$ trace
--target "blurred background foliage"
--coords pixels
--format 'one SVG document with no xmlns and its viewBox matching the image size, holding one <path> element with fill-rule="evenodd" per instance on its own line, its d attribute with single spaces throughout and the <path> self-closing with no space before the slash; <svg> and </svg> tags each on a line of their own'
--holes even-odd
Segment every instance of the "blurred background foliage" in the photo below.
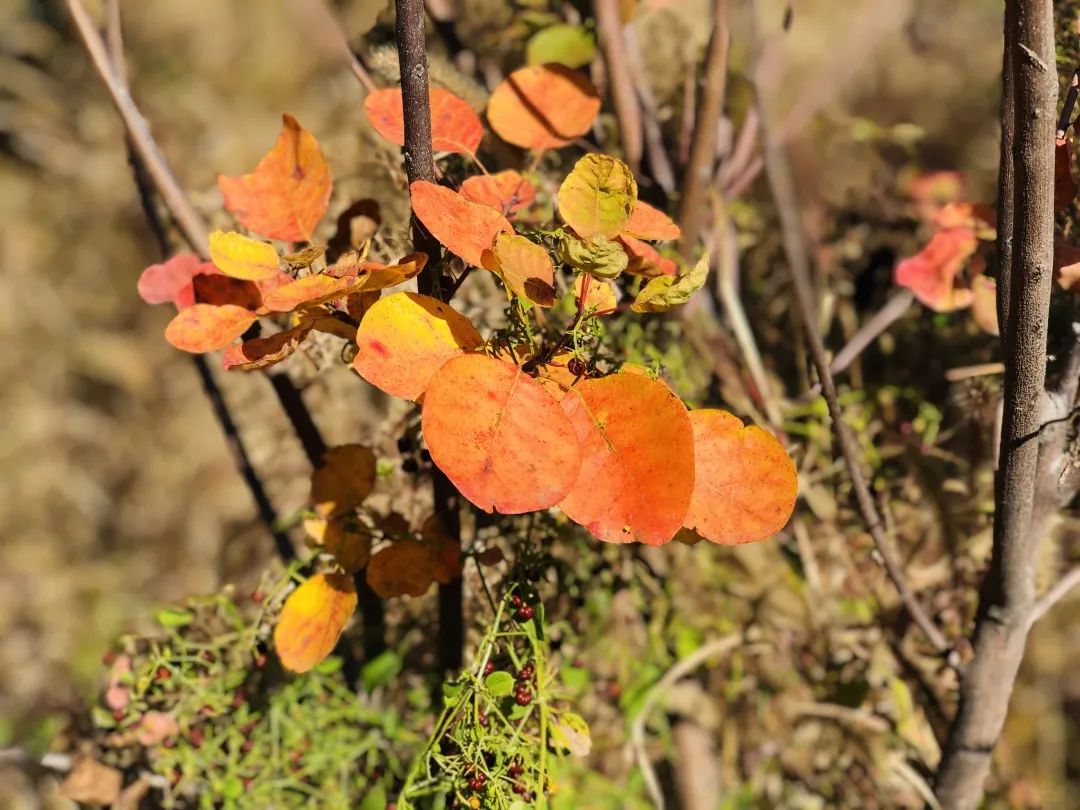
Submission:
<svg viewBox="0 0 1080 810">
<path fill-rule="evenodd" d="M 134 279 L 157 256 L 131 182 L 119 121 L 56 0 L 0 0 L 0 378 L 0 465 L 0 745 L 44 754 L 73 716 L 83 716 L 105 683 L 102 654 L 122 632 L 149 633 L 156 608 L 233 584 L 244 594 L 256 586 L 272 555 L 189 363 L 160 338 L 170 313 L 139 301 Z M 711 638 L 741 629 L 748 643 L 679 691 L 649 725 L 649 751 L 680 761 L 679 718 L 694 717 L 715 741 L 725 807 L 918 807 L 925 768 L 933 764 L 951 682 L 905 629 L 858 517 L 852 513 L 821 409 L 813 402 L 784 411 L 803 481 L 799 517 L 777 539 L 748 548 L 604 549 L 578 535 L 557 544 L 556 555 L 574 576 L 547 613 L 566 618 L 559 656 L 590 675 L 576 680 L 575 706 L 593 728 L 593 754 L 565 780 L 575 807 L 630 807 L 643 800 L 643 785 L 623 753 L 629 719 L 645 691 L 667 668 Z M 888 297 L 894 260 L 915 251 L 925 236 L 903 204 L 903 184 L 920 170 L 959 169 L 974 201 L 992 202 L 996 171 L 1000 12 L 998 0 L 799 0 L 787 35 L 765 36 L 758 85 L 775 95 L 798 173 L 835 346 Z M 336 175 L 332 214 L 361 196 L 379 199 L 390 228 L 402 226 L 406 200 L 392 154 L 364 124 L 361 87 L 338 59 L 306 0 L 156 0 L 123 3 L 126 46 L 134 94 L 184 186 L 211 221 L 225 222 L 213 178 L 246 171 L 272 143 L 285 110 L 319 138 Z M 965 635 L 989 545 L 991 384 L 947 384 L 945 369 L 996 359 L 996 342 L 976 332 L 966 318 L 913 310 L 851 370 L 845 401 L 852 424 L 877 443 L 873 480 L 911 574 L 951 637 Z M 1080 626 L 1073 601 L 1036 626 L 997 762 L 994 807 L 1068 807 L 1080 800 Z M 731 206 L 743 249 L 744 303 L 771 371 L 793 399 L 806 390 L 772 212 L 760 180 Z M 686 76 L 704 58 L 710 5 L 702 0 L 628 2 L 667 138 L 677 140 Z M 261 375 L 230 375 L 223 384 L 275 504 L 285 516 L 305 506 L 308 468 Z M 524 60 L 528 36 L 559 15 L 590 17 L 589 7 L 536 0 L 453 0 L 457 34 L 489 83 Z M 308 356 L 292 364 L 329 442 L 378 441 L 388 407 L 339 363 Z M 667 325 L 612 327 L 635 359 L 660 361 L 682 394 L 696 402 L 715 401 L 713 358 Z M 353 45 L 384 70 L 393 14 L 378 0 L 341 0 L 333 5 Z M 750 97 L 751 22 L 734 2 L 730 112 L 737 123 Z M 48 780 L 38 783 L 0 760 L 0 807 L 66 806 Z M 403 677 L 398 691 L 383 689 L 370 706 L 405 713 L 404 754 L 433 719 L 407 697 L 417 684 Z M 432 74 L 482 102 L 484 88 L 457 77 L 439 39 Z M 761 2 L 760 27 L 778 32 L 787 3 Z M 394 639 L 404 656 L 423 640 L 403 619 Z M 399 611 L 422 625 L 432 594 Z M 720 385 L 728 407 L 745 416 L 737 394 Z M 1066 32 L 1076 33 L 1076 16 L 1061 3 Z M 384 441 L 380 455 L 398 465 L 397 451 Z"/>
</svg>

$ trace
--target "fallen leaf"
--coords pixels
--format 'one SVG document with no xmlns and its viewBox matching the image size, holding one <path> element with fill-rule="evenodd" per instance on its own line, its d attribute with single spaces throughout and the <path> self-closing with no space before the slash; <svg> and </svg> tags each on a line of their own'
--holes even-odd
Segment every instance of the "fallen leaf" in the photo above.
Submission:
<svg viewBox="0 0 1080 810">
<path fill-rule="evenodd" d="M 641 240 L 654 241 L 665 241 L 678 239 L 681 235 L 681 229 L 668 215 L 643 201 L 637 200 L 634 206 L 629 219 L 623 227 L 623 233 Z"/>
<path fill-rule="evenodd" d="M 473 176 L 463 181 L 460 191 L 462 195 L 471 201 L 491 207 L 508 216 L 532 205 L 536 198 L 536 188 L 518 172 L 513 170 L 507 170 L 498 173 Z"/>
<path fill-rule="evenodd" d="M 637 202 L 637 184 L 628 166 L 618 159 L 603 154 L 588 154 L 578 160 L 559 188 L 557 196 L 559 215 L 582 239 L 599 235 L 610 239 L 618 235 L 627 224 Z"/>
<path fill-rule="evenodd" d="M 165 332 L 166 340 L 176 348 L 193 353 L 204 353 L 218 350 L 227 346 L 243 334 L 258 319 L 254 312 L 234 305 L 218 306 L 207 304 L 195 304 L 180 311 L 167 326 Z"/>
<path fill-rule="evenodd" d="M 971 291 L 956 286 L 956 278 L 965 263 L 975 252 L 978 242 L 974 232 L 966 228 L 938 230 L 926 246 L 917 254 L 898 263 L 894 272 L 895 282 L 900 286 L 911 289 L 917 299 L 926 306 L 938 312 L 946 312 L 967 307 L 971 302 Z"/>
<path fill-rule="evenodd" d="M 516 366 L 495 358 L 474 354 L 454 358 L 441 367 L 432 378 L 425 395 L 422 417 L 423 434 L 434 463 L 443 471 L 465 497 L 482 510 L 514 514 L 548 508 L 561 500 L 574 482 L 581 459 L 574 428 L 560 409 L 559 404 L 533 379 Z"/>
<path fill-rule="evenodd" d="M 322 465 L 313 472 L 311 482 L 311 501 L 314 511 L 321 517 L 340 516 L 351 511 L 361 504 L 374 488 L 376 462 L 373 452 L 366 447 L 358 444 L 347 444 L 329 448 L 323 456 Z"/>
<path fill-rule="evenodd" d="M 779 441 L 768 431 L 756 426 L 745 426 L 736 416 L 718 409 L 692 410 L 689 415 L 694 441 L 695 475 L 692 496 L 684 525 L 711 542 L 729 545 L 746 543 L 765 539 L 784 527 L 792 512 L 798 491 L 798 480 L 795 465 Z"/>
<path fill-rule="evenodd" d="M 689 272 L 682 276 L 676 277 L 664 275 L 651 279 L 639 292 L 631 306 L 632 311 L 643 313 L 653 313 L 666 311 L 677 305 L 685 304 L 693 294 L 704 286 L 709 270 L 709 257 L 706 253 Z"/>
<path fill-rule="evenodd" d="M 447 360 L 483 345 L 483 339 L 469 320 L 446 304 L 427 296 L 402 292 L 383 297 L 368 310 L 357 332 L 356 341 L 359 351 L 353 363 L 354 369 L 367 381 L 389 394 L 405 399 L 417 399 L 424 393 L 432 377 Z"/>
<path fill-rule="evenodd" d="M 304 324 L 264 338 L 256 338 L 226 347 L 222 357 L 223 369 L 246 371 L 264 368 L 282 361 L 294 353 L 313 328 L 311 324 Z"/>
<path fill-rule="evenodd" d="M 302 673 L 310 670 L 327 657 L 336 645 L 342 631 L 354 612 L 357 604 L 357 596 L 352 577 L 340 574 L 318 574 L 308 579 L 289 595 L 284 604 L 274 632 L 274 645 L 283 666 L 293 672 Z"/>
<path fill-rule="evenodd" d="M 331 176 L 319 144 L 311 134 L 302 128 L 292 116 L 285 114 L 283 118 L 283 128 L 275 145 L 260 161 L 253 173 L 238 177 L 218 176 L 218 185 L 225 201 L 225 206 L 245 227 L 265 237 L 287 241 L 311 241 L 313 230 L 326 211 L 332 187 Z"/>
<path fill-rule="evenodd" d="M 513 228 L 502 214 L 485 205 L 474 203 L 455 191 L 426 181 L 415 181 L 410 186 L 413 211 L 430 234 L 450 251 L 471 265 L 481 267 L 483 251 L 491 249 L 496 235 L 501 232 L 513 232 Z"/>
<path fill-rule="evenodd" d="M 433 86 L 429 91 L 432 146 L 434 151 L 470 154 L 475 153 L 483 137 L 483 126 L 479 118 L 468 103 L 448 90 Z M 377 89 L 367 95 L 364 104 L 365 112 L 372 127 L 378 134 L 399 146 L 405 146 L 405 134 L 402 93 L 400 88 Z"/>
<path fill-rule="evenodd" d="M 413 540 L 397 540 L 372 555 L 367 567 L 366 577 L 369 585 L 382 599 L 404 595 L 416 597 L 422 596 L 434 581 L 436 562 L 431 548 Z"/>
<path fill-rule="evenodd" d="M 268 243 L 253 239 L 236 232 L 225 232 L 218 230 L 209 235 L 209 251 L 212 262 L 223 274 L 237 279 L 258 280 L 270 278 L 279 272 L 280 259 L 275 249 Z"/>
<path fill-rule="evenodd" d="M 689 506 L 694 479 L 694 435 L 685 406 L 663 382 L 642 375 L 625 372 L 601 378 L 580 380 L 560 403 L 573 424 L 581 445 L 582 463 L 574 486 L 558 506 L 571 518 L 604 542 L 624 543 L 637 541 L 659 546 L 670 541 L 683 524 Z"/>
<path fill-rule="evenodd" d="M 496 87 L 488 100 L 487 117 L 494 132 L 506 142 L 526 149 L 539 150 L 562 147 L 589 131 L 600 109 L 601 102 L 595 87 L 581 74 L 562 65 L 549 64 L 528 66 L 515 71 Z"/>
<path fill-rule="evenodd" d="M 551 307 L 555 302 L 554 269 L 550 256 L 545 248 L 520 235 L 501 233 L 496 236 L 492 250 L 484 253 L 484 267 L 500 276 L 510 291 L 515 295 L 526 299 L 542 307 Z"/>
</svg>

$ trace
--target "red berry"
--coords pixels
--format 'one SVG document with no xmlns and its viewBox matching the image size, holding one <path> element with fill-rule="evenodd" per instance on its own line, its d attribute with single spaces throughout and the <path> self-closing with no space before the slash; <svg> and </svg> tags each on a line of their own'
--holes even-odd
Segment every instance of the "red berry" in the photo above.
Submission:
<svg viewBox="0 0 1080 810">
<path fill-rule="evenodd" d="M 246 695 L 243 689 L 238 689 L 234 694 L 232 704 L 234 708 L 240 708 L 246 701 Z"/>
<path fill-rule="evenodd" d="M 535 608 L 530 605 L 524 605 L 516 610 L 516 618 L 520 621 L 529 621 L 533 619 L 535 615 Z"/>
<path fill-rule="evenodd" d="M 567 370 L 572 374 L 579 377 L 586 373 L 587 368 L 584 362 L 578 358 L 572 358 L 567 364 Z"/>
<path fill-rule="evenodd" d="M 111 666 L 115 662 L 118 655 L 115 649 L 109 649 L 103 654 L 102 659 L 102 663 L 106 666 Z"/>
<path fill-rule="evenodd" d="M 508 775 L 513 778 L 516 778 L 522 774 L 524 770 L 523 766 L 518 762 L 513 762 L 508 768 Z"/>
<path fill-rule="evenodd" d="M 535 676 L 535 669 L 532 663 L 526 664 L 518 671 L 517 680 L 522 681 L 529 681 Z"/>
<path fill-rule="evenodd" d="M 257 589 L 251 593 L 251 600 L 256 603 L 260 603 L 265 599 L 265 595 L 262 591 Z"/>
<path fill-rule="evenodd" d="M 200 729 L 196 728 L 191 730 L 189 733 L 188 738 L 193 747 L 198 748 L 204 743 L 204 732 Z"/>
<path fill-rule="evenodd" d="M 252 740 L 245 740 L 241 746 L 241 750 L 246 753 L 252 749 L 254 744 Z"/>
<path fill-rule="evenodd" d="M 490 660 L 485 663 L 484 669 L 484 676 L 492 674 L 495 670 L 495 665 L 493 661 Z"/>
<path fill-rule="evenodd" d="M 515 608 L 519 608 L 522 606 L 523 602 L 522 598 L 517 594 L 511 595 L 511 602 Z"/>
<path fill-rule="evenodd" d="M 519 782 L 514 782 L 512 786 L 513 792 L 519 794 L 523 794 L 527 791 L 525 785 Z"/>
<path fill-rule="evenodd" d="M 171 671 L 167 667 L 163 666 L 159 666 L 156 671 L 155 676 L 157 680 L 162 681 L 166 681 L 170 679 L 171 675 Z"/>
<path fill-rule="evenodd" d="M 172 737 L 168 737 L 163 740 L 162 744 L 165 748 L 170 749 L 176 746 L 176 740 Z"/>
<path fill-rule="evenodd" d="M 487 779 L 486 775 L 482 772 L 477 772 L 468 782 L 469 789 L 475 792 L 482 792 L 485 787 Z"/>
<path fill-rule="evenodd" d="M 519 705 L 528 705 L 532 700 L 532 695 L 530 689 L 523 687 L 519 687 L 515 693 L 515 702 Z"/>
<path fill-rule="evenodd" d="M 114 721 L 118 722 L 122 721 L 125 715 L 123 711 L 119 709 L 115 709 L 112 714 Z"/>
<path fill-rule="evenodd" d="M 479 712 L 477 718 L 479 724 L 483 727 L 487 728 L 489 724 L 489 720 L 487 715 L 483 712 Z"/>
<path fill-rule="evenodd" d="M 212 651 L 208 650 L 204 650 L 201 655 L 202 660 L 208 663 L 212 663 L 216 660 L 216 656 Z"/>
</svg>

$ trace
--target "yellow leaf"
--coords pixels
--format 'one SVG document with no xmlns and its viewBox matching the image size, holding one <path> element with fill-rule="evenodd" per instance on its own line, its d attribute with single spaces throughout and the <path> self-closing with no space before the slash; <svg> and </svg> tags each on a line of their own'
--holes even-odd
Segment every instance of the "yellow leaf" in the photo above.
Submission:
<svg viewBox="0 0 1080 810">
<path fill-rule="evenodd" d="M 501 233 L 495 239 L 493 249 L 483 254 L 484 268 L 498 274 L 512 293 L 543 307 L 551 307 L 556 297 L 553 282 L 553 266 L 550 256 L 545 248 L 520 235 Z"/>
<path fill-rule="evenodd" d="M 632 310 L 642 313 L 653 313 L 666 311 L 677 305 L 685 304 L 692 294 L 704 286 L 709 270 L 709 256 L 705 254 L 688 273 L 677 278 L 669 276 L 659 276 L 650 280 L 638 294 L 631 306 Z"/>
<path fill-rule="evenodd" d="M 212 233 L 209 238 L 209 250 L 211 259 L 215 266 L 226 275 L 236 278 L 255 281 L 272 278 L 279 272 L 279 257 L 272 245 L 251 238 L 236 232 L 224 232 L 219 230 Z"/>
<path fill-rule="evenodd" d="M 559 188 L 557 197 L 560 216 L 580 237 L 587 239 L 597 234 L 612 239 L 619 234 L 630 219 L 637 200 L 637 184 L 628 166 L 618 159 L 603 154 L 589 154 L 579 160 Z"/>
<path fill-rule="evenodd" d="M 343 629 L 356 608 L 357 596 L 351 577 L 339 574 L 320 574 L 312 577 L 302 584 L 287 598 L 274 631 L 274 646 L 284 667 L 298 673 L 307 672 L 328 656 L 333 649 Z"/>
</svg>

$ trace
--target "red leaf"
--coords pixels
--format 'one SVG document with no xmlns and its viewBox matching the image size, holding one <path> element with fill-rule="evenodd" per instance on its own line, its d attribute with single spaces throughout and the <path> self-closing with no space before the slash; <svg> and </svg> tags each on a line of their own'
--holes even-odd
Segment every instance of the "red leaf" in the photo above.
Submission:
<svg viewBox="0 0 1080 810">
<path fill-rule="evenodd" d="M 483 137 L 483 126 L 479 118 L 467 102 L 446 89 L 434 87 L 429 92 L 431 115 L 432 146 L 435 151 L 474 154 Z M 383 137 L 399 146 L 405 145 L 402 93 L 400 88 L 387 88 L 373 91 L 365 99 L 364 108 L 372 127 Z"/>
<path fill-rule="evenodd" d="M 533 204 L 536 197 L 536 188 L 519 173 L 513 169 L 492 174 L 472 176 L 463 181 L 461 188 L 461 194 L 471 201 L 489 206 L 508 216 Z"/>
<path fill-rule="evenodd" d="M 513 232 L 513 228 L 502 214 L 485 205 L 474 203 L 455 191 L 426 181 L 415 181 L 410 187 L 413 209 L 417 217 L 429 232 L 445 247 L 470 265 L 482 267 L 483 251 L 491 249 L 496 235 L 501 232 Z"/>
<path fill-rule="evenodd" d="M 630 218 L 623 227 L 623 233 L 641 240 L 656 241 L 665 241 L 677 239 L 681 236 L 681 229 L 668 215 L 643 201 L 637 200 L 631 214 Z"/>
<path fill-rule="evenodd" d="M 975 252 L 978 241 L 974 232 L 966 227 L 938 231 L 919 253 L 898 263 L 895 269 L 894 277 L 897 284 L 912 290 L 918 300 L 935 311 L 946 312 L 967 307 L 971 302 L 971 290 L 956 287 L 955 280 L 964 264 Z"/>
<path fill-rule="evenodd" d="M 225 200 L 225 207 L 249 229 L 265 237 L 289 241 L 311 240 L 312 232 L 324 214 L 329 200 L 332 184 L 330 173 L 318 143 L 312 135 L 301 127 L 293 117 L 286 114 L 283 118 L 283 129 L 274 147 L 261 159 L 254 172 L 237 178 L 219 175 L 218 185 Z"/>
<path fill-rule="evenodd" d="M 630 259 L 626 271 L 631 274 L 651 278 L 662 275 L 678 276 L 678 266 L 674 260 L 664 257 L 652 246 L 624 232 L 617 239 L 623 246 Z"/>
<path fill-rule="evenodd" d="M 219 273 L 212 263 L 201 261 L 194 253 L 180 253 L 161 263 L 150 265 L 141 273 L 137 287 L 140 296 L 147 304 L 159 304 L 171 301 L 179 309 L 184 309 L 194 303 L 194 299 L 191 284 L 194 277 L 200 274 L 215 274 Z"/>
</svg>

